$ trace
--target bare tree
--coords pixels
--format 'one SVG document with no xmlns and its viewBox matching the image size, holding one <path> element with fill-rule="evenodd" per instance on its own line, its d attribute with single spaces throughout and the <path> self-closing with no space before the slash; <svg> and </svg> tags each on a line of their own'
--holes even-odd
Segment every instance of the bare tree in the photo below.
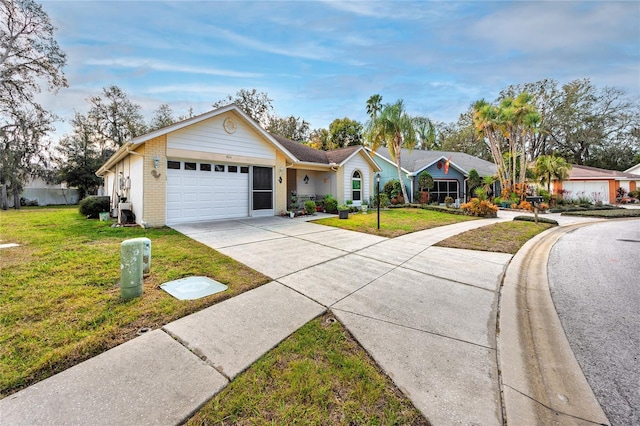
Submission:
<svg viewBox="0 0 640 426">
<path fill-rule="evenodd" d="M 43 109 L 35 100 L 35 94 L 40 92 L 42 84 L 46 85 L 48 90 L 54 93 L 60 88 L 68 85 L 62 69 L 66 63 L 66 57 L 54 39 L 55 28 L 40 5 L 31 0 L 0 0 L 0 149 L 0 205 L 4 208 L 8 207 L 6 197 L 8 186 L 13 194 L 15 207 L 20 208 L 19 195 L 25 182 L 36 169 L 38 157 L 48 149 L 50 142 L 46 137 L 47 132 L 53 131 L 54 116 Z"/>
<path fill-rule="evenodd" d="M 223 99 L 216 102 L 212 105 L 215 108 L 220 108 L 231 104 L 235 104 L 254 120 L 260 124 L 263 128 L 267 128 L 272 117 L 273 111 L 272 101 L 265 92 L 258 92 L 255 88 L 251 90 L 243 89 L 238 91 L 234 98 L 230 95 Z"/>
<path fill-rule="evenodd" d="M 116 85 L 102 88 L 102 95 L 90 97 L 87 101 L 92 105 L 87 115 L 89 121 L 93 127 L 95 133 L 98 137 L 98 141 L 103 159 L 106 160 L 111 149 L 116 149 L 131 139 L 145 133 L 147 129 L 140 111 L 142 107 L 130 101 L 126 93 Z"/>
</svg>

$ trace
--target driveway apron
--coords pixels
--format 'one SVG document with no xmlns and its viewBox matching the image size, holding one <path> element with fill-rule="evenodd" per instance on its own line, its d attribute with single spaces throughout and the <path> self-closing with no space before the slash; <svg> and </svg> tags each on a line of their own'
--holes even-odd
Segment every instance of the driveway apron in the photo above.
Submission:
<svg viewBox="0 0 640 426">
<path fill-rule="evenodd" d="M 496 321 L 499 284 L 512 255 L 435 247 L 435 243 L 456 234 L 506 219 L 477 220 L 422 231 L 391 239 L 327 227 L 294 219 L 268 218 L 232 222 L 227 226 L 216 225 L 205 231 L 198 227 L 177 229 L 187 235 L 269 276 L 281 284 L 330 309 L 396 384 L 433 424 L 503 424 L 496 357 Z"/>
</svg>

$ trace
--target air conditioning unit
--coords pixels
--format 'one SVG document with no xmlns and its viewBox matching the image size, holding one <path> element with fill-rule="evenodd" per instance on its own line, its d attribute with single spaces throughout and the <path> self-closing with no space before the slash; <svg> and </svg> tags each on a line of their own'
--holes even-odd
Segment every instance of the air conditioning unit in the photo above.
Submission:
<svg viewBox="0 0 640 426">
<path fill-rule="evenodd" d="M 128 202 L 122 202 L 118 203 L 118 223 L 128 223 L 127 218 L 123 216 L 122 212 L 125 210 L 131 211 L 132 209 L 132 203 Z"/>
</svg>

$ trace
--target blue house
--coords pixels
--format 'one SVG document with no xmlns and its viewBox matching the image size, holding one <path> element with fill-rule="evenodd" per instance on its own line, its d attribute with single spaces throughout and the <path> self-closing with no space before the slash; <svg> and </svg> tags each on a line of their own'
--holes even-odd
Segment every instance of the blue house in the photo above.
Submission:
<svg viewBox="0 0 640 426">
<path fill-rule="evenodd" d="M 418 202 L 418 177 L 423 171 L 427 171 L 434 178 L 434 186 L 430 193 L 430 199 L 444 204 L 445 197 L 449 196 L 460 203 L 467 201 L 468 186 L 467 181 L 470 170 L 475 169 L 481 177 L 492 176 L 497 173 L 497 168 L 494 163 L 481 159 L 465 153 L 441 151 L 409 150 L 403 149 L 401 153 L 401 164 L 402 176 L 411 202 Z M 381 169 L 380 176 L 380 187 L 390 180 L 399 178 L 396 163 L 392 160 L 387 148 L 382 147 L 371 154 Z M 446 164 L 449 160 L 449 166 L 447 171 Z M 494 188 L 494 193 L 497 193 L 497 188 Z"/>
</svg>

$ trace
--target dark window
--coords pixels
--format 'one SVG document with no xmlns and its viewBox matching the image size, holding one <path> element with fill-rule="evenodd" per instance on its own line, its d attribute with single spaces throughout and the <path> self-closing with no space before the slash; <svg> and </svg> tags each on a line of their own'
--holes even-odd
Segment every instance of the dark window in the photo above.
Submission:
<svg viewBox="0 0 640 426">
<path fill-rule="evenodd" d="M 254 166 L 253 171 L 253 190 L 272 190 L 272 168 L 264 167 L 258 167 Z"/>
<path fill-rule="evenodd" d="M 272 192 L 253 192 L 253 210 L 267 210 L 272 209 Z"/>
<path fill-rule="evenodd" d="M 225 166 L 223 165 L 215 165 L 215 172 L 224 172 L 225 170 Z"/>
<path fill-rule="evenodd" d="M 248 174 L 249 172 L 249 167 L 247 166 L 242 166 L 240 170 L 241 173 Z"/>
<path fill-rule="evenodd" d="M 179 170 L 180 168 L 181 163 L 178 161 L 167 161 L 167 169 L 175 169 Z"/>
<path fill-rule="evenodd" d="M 440 203 L 444 203 L 445 197 L 449 196 L 455 199 L 459 198 L 458 193 L 458 181 L 434 181 L 434 188 L 430 192 L 430 200 L 436 200 Z"/>
<path fill-rule="evenodd" d="M 200 170 L 203 171 L 209 171 L 209 173 L 212 169 L 211 168 L 211 164 L 203 163 L 201 163 L 200 166 Z"/>
<path fill-rule="evenodd" d="M 184 163 L 185 167 L 185 170 L 196 170 L 196 163 L 194 162 L 186 162 Z"/>
<path fill-rule="evenodd" d="M 233 166 L 229 165 L 228 168 L 228 172 L 231 173 L 237 173 L 238 166 L 237 168 L 237 166 Z"/>
</svg>

